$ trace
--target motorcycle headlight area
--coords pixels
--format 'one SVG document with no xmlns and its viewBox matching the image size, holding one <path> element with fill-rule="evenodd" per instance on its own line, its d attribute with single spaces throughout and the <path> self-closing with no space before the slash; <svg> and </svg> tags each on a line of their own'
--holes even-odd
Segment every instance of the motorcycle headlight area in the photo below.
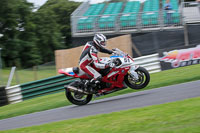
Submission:
<svg viewBox="0 0 200 133">
<path fill-rule="evenodd" d="M 113 62 L 116 66 L 120 66 L 122 63 L 120 59 L 119 58 L 115 58 L 114 60 L 113 58 Z"/>
</svg>

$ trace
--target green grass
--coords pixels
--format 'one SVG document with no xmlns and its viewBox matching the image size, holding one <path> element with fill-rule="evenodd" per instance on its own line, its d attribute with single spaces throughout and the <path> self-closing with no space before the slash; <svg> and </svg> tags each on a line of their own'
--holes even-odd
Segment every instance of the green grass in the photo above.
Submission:
<svg viewBox="0 0 200 133">
<path fill-rule="evenodd" d="M 116 112 L 108 114 L 104 114 L 77 119 L 74 119 L 57 122 L 47 124 L 43 125 L 24 128 L 4 131 L 1 133 L 136 133 L 134 132 L 141 133 L 199 133 L 200 129 L 200 115 L 199 111 L 200 105 L 200 97 L 194 98 L 176 102 L 164 104 L 151 106 L 143 108 L 127 110 L 125 111 Z"/>
<path fill-rule="evenodd" d="M 60 92 L 62 93 L 58 93 L 50 95 L 43 96 L 33 99 L 28 100 L 15 104 L 11 104 L 1 107 L 0 108 L 0 119 L 8 118 L 20 115 L 27 114 L 35 112 L 37 112 L 50 109 L 56 108 L 69 105 L 70 104 L 66 99 L 64 93 L 65 92 Z"/>
<path fill-rule="evenodd" d="M 20 70 L 16 69 L 16 71 L 15 71 L 11 85 L 21 84 L 24 83 L 32 81 L 41 79 L 46 78 L 53 76 L 56 76 L 57 72 L 56 72 L 55 68 L 45 69 L 45 68 L 41 70 L 33 71 L 32 69 Z M 3 85 L 7 85 L 7 83 L 11 69 L 7 69 L 9 68 L 5 69 L 4 69 L 1 71 L 2 75 L 0 75 L 0 86 Z"/>
<path fill-rule="evenodd" d="M 0 107 L 0 119 L 4 119 L 7 118 L 21 115 L 51 109 L 66 106 L 71 104 L 66 100 L 64 92 L 60 92 L 60 93 L 53 94 L 40 97 L 21 102 L 21 103 L 7 105 L 7 106 Z M 174 69 L 169 70 L 151 74 L 151 80 L 149 85 L 144 89 L 142 90 L 155 88 L 170 85 L 180 83 L 197 80 L 200 80 L 200 65 L 193 65 L 191 66 Z M 109 97 L 122 94 L 133 92 L 137 91 L 135 90 L 130 89 L 126 89 L 121 91 L 102 97 L 101 98 Z"/>
</svg>

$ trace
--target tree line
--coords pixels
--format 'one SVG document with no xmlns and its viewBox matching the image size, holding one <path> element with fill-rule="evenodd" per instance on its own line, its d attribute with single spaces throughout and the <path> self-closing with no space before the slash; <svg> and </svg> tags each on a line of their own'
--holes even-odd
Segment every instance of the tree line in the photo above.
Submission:
<svg viewBox="0 0 200 133">
<path fill-rule="evenodd" d="M 58 49 L 71 48 L 71 37 L 70 16 L 73 11 L 80 5 L 80 3 L 66 0 L 48 0 L 45 4 L 35 11 L 34 7 L 32 3 L 27 2 L 27 0 L 1 0 L 0 9 L 0 48 L 2 48 L 1 53 L 1 57 L 3 61 L 3 66 L 6 67 L 16 66 L 22 68 L 27 68 L 32 66 L 37 65 L 54 60 L 54 51 Z"/>
</svg>

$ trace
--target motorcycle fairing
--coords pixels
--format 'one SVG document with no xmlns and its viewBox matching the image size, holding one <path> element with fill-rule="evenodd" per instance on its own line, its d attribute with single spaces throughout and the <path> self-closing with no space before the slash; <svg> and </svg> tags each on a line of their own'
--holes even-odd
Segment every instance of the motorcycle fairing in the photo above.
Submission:
<svg viewBox="0 0 200 133">
<path fill-rule="evenodd" d="M 79 73 L 78 74 L 73 72 L 73 67 L 69 68 L 60 69 L 57 71 L 61 74 L 62 74 L 72 77 L 86 79 L 90 79 L 89 75 L 88 75 L 83 71 L 80 69 L 79 68 Z"/>
<path fill-rule="evenodd" d="M 102 78 L 102 81 L 105 82 L 110 83 L 112 84 L 110 88 L 106 88 L 102 90 L 99 91 L 107 91 L 111 90 L 116 87 L 118 88 L 122 88 L 126 86 L 123 85 L 124 77 L 127 73 L 129 71 L 130 67 L 125 67 L 127 68 L 112 68 L 112 69 L 107 75 Z"/>
</svg>

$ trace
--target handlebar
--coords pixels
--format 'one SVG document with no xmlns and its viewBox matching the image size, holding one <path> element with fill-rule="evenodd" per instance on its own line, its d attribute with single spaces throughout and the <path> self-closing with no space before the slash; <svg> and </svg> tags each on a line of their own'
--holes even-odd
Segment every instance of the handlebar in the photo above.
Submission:
<svg viewBox="0 0 200 133">
<path fill-rule="evenodd" d="M 119 49 L 117 48 L 114 49 L 111 49 L 114 51 L 114 55 L 124 56 L 128 55 Z"/>
<path fill-rule="evenodd" d="M 115 52 L 114 55 L 126 57 L 130 58 L 133 62 L 134 61 L 133 58 L 126 53 L 117 48 L 113 48 L 115 49 L 111 49 Z"/>
</svg>

